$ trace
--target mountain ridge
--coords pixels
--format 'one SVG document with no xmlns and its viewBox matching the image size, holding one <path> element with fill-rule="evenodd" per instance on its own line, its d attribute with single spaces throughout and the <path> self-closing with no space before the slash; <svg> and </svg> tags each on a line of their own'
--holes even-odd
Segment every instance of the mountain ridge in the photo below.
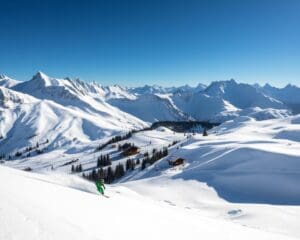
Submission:
<svg viewBox="0 0 300 240">
<path fill-rule="evenodd" d="M 234 79 L 218 81 L 213 82 L 207 86 L 200 83 L 196 86 L 192 87 L 185 85 L 178 87 L 164 87 L 157 85 L 146 85 L 142 87 L 134 87 L 128 88 L 117 85 L 107 86 L 103 86 L 97 83 L 90 83 L 75 79 L 66 78 L 62 79 L 49 77 L 45 74 L 41 72 L 37 72 L 29 81 L 21 82 L 11 87 L 14 90 L 26 93 L 41 99 L 46 99 L 54 101 L 58 103 L 76 108 L 80 106 L 88 109 L 96 114 L 99 112 L 100 105 L 107 105 L 116 107 L 122 111 L 130 114 L 147 122 L 151 122 L 169 120 L 173 121 L 182 120 L 191 120 L 193 119 L 202 121 L 221 122 L 234 118 L 243 114 L 250 114 L 254 116 L 258 116 L 258 119 L 267 117 L 276 118 L 285 115 L 291 110 L 295 109 L 294 105 L 300 104 L 300 98 L 294 98 L 297 103 L 285 101 L 286 96 L 291 92 L 295 95 L 294 91 L 298 93 L 299 88 L 292 85 L 288 85 L 280 91 L 286 91 L 285 95 L 275 94 L 276 91 L 267 91 L 267 87 L 236 82 Z M 265 112 L 263 117 L 259 115 L 261 110 Z M 270 111 L 267 109 L 276 109 L 276 111 Z"/>
</svg>

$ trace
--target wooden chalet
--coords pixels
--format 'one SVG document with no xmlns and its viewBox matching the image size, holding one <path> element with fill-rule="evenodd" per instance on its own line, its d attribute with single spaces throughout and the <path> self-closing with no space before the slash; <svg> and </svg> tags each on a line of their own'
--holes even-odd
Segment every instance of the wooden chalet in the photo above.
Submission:
<svg viewBox="0 0 300 240">
<path fill-rule="evenodd" d="M 176 158 L 178 159 L 170 160 L 169 161 L 169 165 L 172 166 L 176 166 L 184 164 L 185 160 L 186 159 L 180 158 Z"/>
<path fill-rule="evenodd" d="M 124 152 L 122 154 L 125 156 L 129 156 L 134 155 L 138 153 L 139 153 L 139 148 L 135 146 L 131 146 L 129 147 L 122 151 Z"/>
</svg>

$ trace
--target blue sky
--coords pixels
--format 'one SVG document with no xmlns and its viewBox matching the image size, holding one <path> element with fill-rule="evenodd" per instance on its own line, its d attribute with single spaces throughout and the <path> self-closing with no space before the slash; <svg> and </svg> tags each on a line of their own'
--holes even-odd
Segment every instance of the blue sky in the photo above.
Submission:
<svg viewBox="0 0 300 240">
<path fill-rule="evenodd" d="M 46 0 L 34 1 L 0 0 L 0 72 L 20 80 L 28 80 L 38 69 L 54 77 L 77 77 L 89 81 L 97 81 L 103 84 L 117 84 L 133 86 L 146 84 L 175 85 L 206 83 L 213 81 L 233 78 L 240 82 L 259 83 L 269 82 L 280 87 L 288 83 L 300 85 L 300 0 L 195 0 L 166 0 L 138 1 L 114 0 L 96 1 Z"/>
</svg>

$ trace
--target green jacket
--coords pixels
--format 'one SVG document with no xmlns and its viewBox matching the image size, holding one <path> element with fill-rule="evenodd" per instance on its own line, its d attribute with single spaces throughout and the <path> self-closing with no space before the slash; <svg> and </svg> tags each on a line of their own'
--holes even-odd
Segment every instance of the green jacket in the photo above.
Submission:
<svg viewBox="0 0 300 240">
<path fill-rule="evenodd" d="M 96 184 L 97 190 L 102 194 L 104 194 L 104 191 L 105 187 L 103 183 L 102 183 L 98 180 L 97 179 Z"/>
</svg>

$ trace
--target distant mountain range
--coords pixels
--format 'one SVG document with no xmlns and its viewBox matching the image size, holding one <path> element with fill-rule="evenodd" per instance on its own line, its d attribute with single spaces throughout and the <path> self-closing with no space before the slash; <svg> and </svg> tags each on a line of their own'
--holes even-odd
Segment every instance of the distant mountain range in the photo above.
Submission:
<svg viewBox="0 0 300 240">
<path fill-rule="evenodd" d="M 238 83 L 233 80 L 213 82 L 208 86 L 201 84 L 195 87 L 186 86 L 176 87 L 147 86 L 132 88 L 124 88 L 117 85 L 111 86 L 103 86 L 97 83 L 89 83 L 76 79 L 65 78 L 61 79 L 50 77 L 39 71 L 28 81 L 21 82 L 2 75 L 0 79 L 0 132 L 1 142 L 0 151 L 5 148 L 7 152 L 23 146 L 28 146 L 30 142 L 36 142 L 37 137 L 41 142 L 48 140 L 56 146 L 77 144 L 133 129 L 143 128 L 156 121 L 169 120 L 173 121 L 196 120 L 215 122 L 220 123 L 238 116 L 249 116 L 259 120 L 275 118 L 283 118 L 294 113 L 300 113 L 300 88 L 290 85 L 280 89 L 267 85 L 263 86 Z"/>
<path fill-rule="evenodd" d="M 300 88 L 294 85 L 288 84 L 286 87 L 282 88 L 278 88 L 274 87 L 269 84 L 266 84 L 262 87 L 256 84 L 255 86 L 258 91 L 266 95 L 268 95 L 282 102 L 287 106 L 296 114 L 296 113 L 300 113 Z"/>
</svg>

